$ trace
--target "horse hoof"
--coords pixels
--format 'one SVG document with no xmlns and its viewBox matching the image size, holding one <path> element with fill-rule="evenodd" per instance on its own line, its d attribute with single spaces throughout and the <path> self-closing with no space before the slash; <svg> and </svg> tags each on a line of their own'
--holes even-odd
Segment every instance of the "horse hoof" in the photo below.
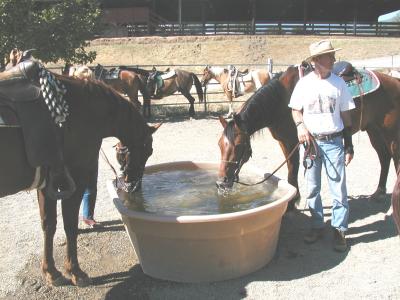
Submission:
<svg viewBox="0 0 400 300">
<path fill-rule="evenodd" d="M 385 200 L 386 198 L 386 190 L 382 189 L 383 188 L 378 188 L 370 197 L 371 200 L 373 201 L 380 202 Z"/>
<path fill-rule="evenodd" d="M 45 280 L 47 284 L 55 287 L 64 286 L 70 284 L 70 281 L 65 277 L 61 274 L 56 278 L 52 278 L 54 277 L 50 274 L 46 274 L 48 275 L 45 275 Z"/>
<path fill-rule="evenodd" d="M 89 276 L 85 274 L 85 275 L 79 277 L 75 275 L 74 274 L 71 278 L 72 283 L 76 286 L 79 287 L 86 287 L 92 284 L 92 280 Z"/>
</svg>

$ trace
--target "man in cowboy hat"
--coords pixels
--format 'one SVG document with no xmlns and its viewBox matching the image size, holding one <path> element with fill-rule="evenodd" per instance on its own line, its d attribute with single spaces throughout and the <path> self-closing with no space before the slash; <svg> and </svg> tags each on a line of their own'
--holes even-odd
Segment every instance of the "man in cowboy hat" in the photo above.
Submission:
<svg viewBox="0 0 400 300">
<path fill-rule="evenodd" d="M 348 221 L 349 209 L 347 197 L 345 166 L 349 164 L 354 154 L 351 136 L 351 122 L 350 111 L 355 105 L 343 79 L 332 73 L 333 65 L 335 61 L 335 52 L 341 48 L 334 48 L 329 40 L 322 40 L 309 45 L 310 55 L 307 60 L 314 64 L 314 71 L 301 78 L 296 85 L 291 97 L 289 105 L 292 109 L 292 114 L 297 130 L 299 142 L 309 145 L 315 145 L 316 154 L 312 157 L 306 171 L 307 193 L 306 198 L 311 214 L 311 231 L 303 237 L 306 243 L 313 243 L 324 236 L 324 218 L 323 207 L 320 193 L 321 187 L 321 177 L 322 165 L 325 170 L 332 200 L 332 211 L 331 224 L 334 235 L 334 250 L 344 252 L 347 248 L 345 232 L 348 228 Z"/>
</svg>

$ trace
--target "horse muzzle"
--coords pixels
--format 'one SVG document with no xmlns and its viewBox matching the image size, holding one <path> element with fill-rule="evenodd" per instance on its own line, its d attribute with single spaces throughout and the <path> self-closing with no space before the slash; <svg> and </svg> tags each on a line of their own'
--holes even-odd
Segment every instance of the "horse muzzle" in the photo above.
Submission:
<svg viewBox="0 0 400 300">
<path fill-rule="evenodd" d="M 219 190 L 223 190 L 224 191 L 232 189 L 234 183 L 234 179 L 233 178 L 229 179 L 228 177 L 221 177 L 223 178 L 218 178 L 216 182 L 216 186 Z"/>
<path fill-rule="evenodd" d="M 135 181 L 129 182 L 125 182 L 124 186 L 124 190 L 129 193 L 133 193 L 141 190 L 142 186 L 142 180 L 141 178 Z"/>
</svg>

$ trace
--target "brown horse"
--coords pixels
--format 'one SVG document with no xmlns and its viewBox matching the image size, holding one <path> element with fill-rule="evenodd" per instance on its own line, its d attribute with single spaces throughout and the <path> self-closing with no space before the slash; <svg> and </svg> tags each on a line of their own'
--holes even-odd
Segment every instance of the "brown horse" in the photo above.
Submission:
<svg viewBox="0 0 400 300">
<path fill-rule="evenodd" d="M 167 96 L 174 94 L 175 92 L 179 92 L 188 100 L 190 104 L 189 111 L 189 116 L 192 117 L 195 115 L 194 104 L 195 100 L 190 91 L 194 84 L 199 98 L 199 102 L 203 102 L 203 91 L 200 82 L 198 78 L 194 73 L 183 70 L 177 69 L 171 70 L 167 72 L 159 72 L 154 67 L 147 80 L 147 89 L 149 93 L 153 99 L 160 99 Z"/>
<path fill-rule="evenodd" d="M 217 186 L 223 189 L 231 187 L 238 176 L 242 165 L 250 158 L 251 150 L 250 137 L 257 131 L 268 126 L 272 135 L 279 143 L 286 158 L 298 142 L 296 129 L 288 105 L 292 91 L 299 78 L 299 71 L 298 67 L 290 66 L 287 70 L 258 91 L 244 103 L 237 115 L 229 122 L 220 116 L 220 121 L 224 128 L 219 144 L 221 152 L 221 161 L 218 177 Z M 386 183 L 391 157 L 394 161 L 395 167 L 398 169 L 400 143 L 397 137 L 400 119 L 400 81 L 390 76 L 378 72 L 374 72 L 381 84 L 379 89 L 362 97 L 355 98 L 356 109 L 352 110 L 353 134 L 360 129 L 367 131 L 372 145 L 378 154 L 381 166 L 381 172 L 377 191 L 371 196 L 375 197 L 386 193 Z M 299 168 L 299 154 L 297 152 L 288 160 L 288 181 L 298 189 L 297 175 Z M 288 210 L 295 209 L 296 197 L 288 204 Z M 310 66 L 304 63 L 301 67 L 310 70 Z M 399 214 L 395 218 L 400 219 Z"/>
<path fill-rule="evenodd" d="M 226 117 L 231 117 L 233 114 L 233 99 L 246 93 L 250 93 L 254 92 L 262 86 L 264 86 L 271 78 L 271 74 L 267 70 L 261 69 L 257 69 L 244 72 L 238 71 L 236 74 L 236 69 L 231 67 L 230 69 L 220 67 L 210 66 L 206 66 L 203 72 L 201 81 L 203 86 L 206 86 L 209 82 L 212 79 L 216 80 L 221 86 L 225 94 L 229 101 L 229 111 Z M 236 84 L 232 84 L 232 72 L 234 73 L 233 80 Z M 235 93 L 235 87 L 232 85 L 236 85 L 238 93 Z"/>
<path fill-rule="evenodd" d="M 77 254 L 78 215 L 82 196 L 89 179 L 89 171 L 96 167 L 98 155 L 103 138 L 110 137 L 116 137 L 129 149 L 130 157 L 128 164 L 125 168 L 125 180 L 132 190 L 139 190 L 147 158 L 152 154 L 152 135 L 159 126 L 149 126 L 134 105 L 102 82 L 89 80 L 82 80 L 53 74 L 66 88 L 65 100 L 69 108 L 69 114 L 63 127 L 64 153 L 65 163 L 76 184 L 76 189 L 73 195 L 69 198 L 61 200 L 62 214 L 66 239 L 66 249 L 65 268 L 66 272 L 71 278 L 73 284 L 80 286 L 88 285 L 91 281 L 87 274 L 80 269 Z M 3 126 L 0 130 L 1 141 L 6 141 L 0 148 L 0 197 L 30 188 L 37 172 L 28 163 L 21 128 L 17 126 Z M 39 187 L 37 191 L 42 227 L 44 235 L 44 248 L 41 269 L 48 283 L 55 285 L 62 285 L 68 282 L 64 276 L 57 270 L 53 256 L 53 243 L 57 221 L 57 201 L 50 199 L 43 188 Z M 2 90 L 2 98 L 7 97 L 7 90 Z M 40 97 L 37 101 L 43 101 Z"/>
<path fill-rule="evenodd" d="M 122 94 L 126 94 L 129 98 L 131 102 L 135 104 L 138 108 L 142 108 L 144 118 L 150 118 L 151 114 L 150 107 L 150 97 L 148 92 L 146 86 L 147 79 L 149 75 L 149 71 L 137 68 L 128 68 L 123 66 L 116 68 L 109 70 L 111 71 L 106 70 L 103 66 L 97 65 L 94 70 L 95 78 L 104 82 L 109 85 Z M 143 108 L 139 101 L 138 92 L 140 91 L 143 97 Z"/>
</svg>

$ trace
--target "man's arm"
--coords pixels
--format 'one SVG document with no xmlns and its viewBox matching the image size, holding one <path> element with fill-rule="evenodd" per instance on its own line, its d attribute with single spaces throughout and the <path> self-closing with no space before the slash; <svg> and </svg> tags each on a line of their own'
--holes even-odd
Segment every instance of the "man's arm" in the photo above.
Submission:
<svg viewBox="0 0 400 300">
<path fill-rule="evenodd" d="M 311 140 L 311 135 L 306 127 L 303 122 L 303 115 L 302 111 L 294 109 L 292 109 L 292 117 L 295 123 L 297 129 L 298 139 L 300 143 L 304 143 L 305 142 L 309 144 L 310 144 Z"/>
<path fill-rule="evenodd" d="M 352 140 L 352 127 L 351 112 L 352 111 L 348 110 L 346 111 L 342 111 L 341 113 L 341 117 L 344 125 L 343 134 L 344 143 L 345 159 L 345 164 L 346 166 L 350 163 L 353 158 L 354 154 L 354 150 Z"/>
</svg>

